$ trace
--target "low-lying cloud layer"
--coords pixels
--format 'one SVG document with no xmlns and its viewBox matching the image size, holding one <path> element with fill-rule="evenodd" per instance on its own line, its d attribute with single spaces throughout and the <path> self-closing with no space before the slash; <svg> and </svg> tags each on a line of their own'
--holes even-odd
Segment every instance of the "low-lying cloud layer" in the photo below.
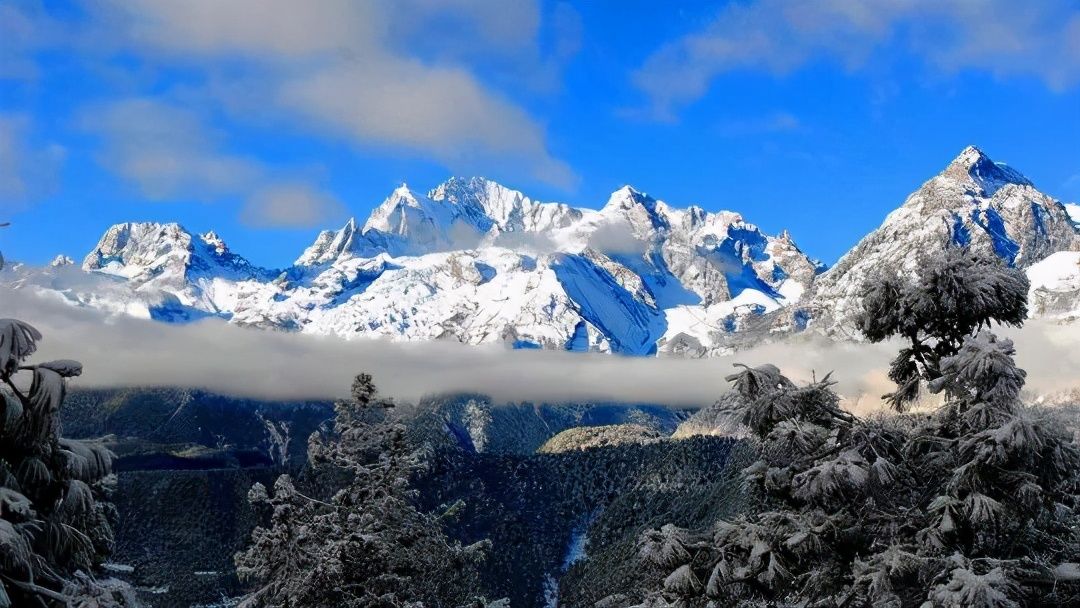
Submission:
<svg viewBox="0 0 1080 608">
<path fill-rule="evenodd" d="M 0 317 L 15 317 L 34 324 L 46 336 L 34 361 L 71 357 L 85 363 L 85 374 L 75 382 L 82 387 L 150 386 L 169 385 L 199 387 L 230 394 L 272 399 L 331 398 L 346 395 L 352 376 L 361 369 L 371 372 L 384 393 L 411 402 L 426 394 L 460 391 L 479 392 L 504 401 L 592 400 L 697 405 L 712 403 L 727 388 L 724 379 L 736 361 L 753 365 L 772 361 L 797 381 L 832 372 L 850 406 L 864 412 L 881 406 L 878 397 L 890 388 L 885 371 L 897 345 L 837 344 L 807 337 L 788 343 L 762 346 L 727 357 L 702 360 L 658 359 L 541 351 L 509 351 L 502 347 L 471 347 L 453 343 L 398 343 L 375 340 L 345 340 L 240 328 L 216 320 L 178 326 L 125 317 L 111 317 L 61 302 L 57 297 L 4 288 L 0 290 Z M 1032 323 L 1020 331 L 1007 331 L 1017 342 L 1020 364 L 1029 371 L 1029 390 L 1050 394 L 1079 385 L 1076 372 L 1080 367 L 1080 328 Z"/>
</svg>

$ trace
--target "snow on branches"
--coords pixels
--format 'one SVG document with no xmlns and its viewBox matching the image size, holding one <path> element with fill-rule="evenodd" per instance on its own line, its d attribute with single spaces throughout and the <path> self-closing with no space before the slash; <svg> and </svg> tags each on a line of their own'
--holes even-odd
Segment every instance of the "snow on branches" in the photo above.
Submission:
<svg viewBox="0 0 1080 608">
<path fill-rule="evenodd" d="M 250 501 L 267 509 L 268 523 L 255 529 L 248 547 L 234 557 L 239 577 L 254 584 L 254 590 L 240 602 L 242 607 L 312 606 L 410 608 L 455 608 L 459 606 L 482 608 L 488 604 L 478 595 L 477 563 L 484 558 L 487 543 L 464 546 L 444 535 L 437 516 L 419 511 L 411 502 L 410 476 L 422 466 L 420 452 L 407 445 L 403 426 L 391 417 L 393 403 L 378 396 L 370 376 L 361 373 L 354 382 L 352 399 L 336 403 L 333 425 L 313 434 L 309 441 L 309 469 L 299 481 L 286 474 L 278 478 L 272 491 L 257 483 L 249 493 Z"/>
<path fill-rule="evenodd" d="M 0 608 L 16 606 L 133 606 L 137 604 L 131 589 L 118 581 L 98 580 L 91 575 L 111 549 L 112 531 L 109 521 L 110 505 L 103 500 L 116 480 L 111 473 L 112 455 L 102 444 L 59 437 L 58 415 L 66 392 L 65 379 L 82 373 L 82 364 L 68 359 L 26 366 L 42 336 L 32 325 L 13 319 L 0 319 Z M 29 389 L 21 377 L 29 376 Z"/>
<path fill-rule="evenodd" d="M 885 397 L 899 407 L 917 395 L 919 383 L 946 396 L 946 403 L 929 415 L 899 413 L 858 419 L 841 410 L 828 378 L 800 387 L 773 366 L 747 367 L 727 378 L 735 390 L 725 403 L 751 430 L 761 458 L 743 472 L 745 488 L 757 498 L 755 506 L 734 520 L 717 522 L 711 530 L 691 531 L 668 525 L 642 534 L 638 553 L 648 568 L 668 573 L 641 605 L 696 606 L 737 605 L 991 607 L 1080 604 L 1080 449 L 1060 422 L 1020 403 L 1025 372 L 1015 366 L 1013 343 L 989 332 L 991 322 L 1020 324 L 1025 311 L 1026 281 L 1021 273 L 957 248 L 927 259 L 920 277 L 905 281 L 887 275 L 868 286 L 862 327 L 872 341 L 898 335 L 910 341 L 892 366 L 898 392 Z"/>
</svg>

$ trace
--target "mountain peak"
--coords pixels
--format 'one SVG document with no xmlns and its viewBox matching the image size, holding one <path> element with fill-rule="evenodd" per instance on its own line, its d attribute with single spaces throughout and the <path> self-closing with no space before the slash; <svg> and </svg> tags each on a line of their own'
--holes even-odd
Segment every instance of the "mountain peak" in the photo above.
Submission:
<svg viewBox="0 0 1080 608">
<path fill-rule="evenodd" d="M 969 145 L 960 152 L 958 156 L 952 160 L 949 167 L 956 166 L 968 170 L 980 163 L 992 163 L 993 161 L 980 149 L 974 145 Z"/>
<path fill-rule="evenodd" d="M 1033 186 L 1032 182 L 1019 172 L 1005 164 L 996 162 L 989 158 L 984 152 L 974 145 L 969 145 L 946 167 L 941 176 L 973 185 L 984 196 L 990 196 L 1003 186 L 1010 184 Z"/>
<path fill-rule="evenodd" d="M 186 251 L 191 241 L 191 234 L 177 223 L 128 222 L 114 225 L 107 229 L 92 252 L 84 260 L 83 266 L 85 270 L 102 270 L 108 266 L 118 268 L 127 264 L 127 257 L 136 252 L 139 257 L 147 257 L 151 255 L 164 255 L 172 251 Z"/>
<path fill-rule="evenodd" d="M 431 200 L 461 206 L 477 205 L 486 211 L 493 199 L 512 198 L 522 199 L 526 197 L 523 194 L 488 178 L 476 176 L 470 177 L 453 176 L 429 191 L 426 196 Z"/>
<path fill-rule="evenodd" d="M 654 231 L 669 228 L 669 222 L 666 212 L 667 207 L 661 202 L 645 193 L 639 191 L 629 185 L 625 185 L 611 194 L 608 201 L 600 211 L 603 215 L 619 217 L 630 223 L 637 238 L 643 238 Z"/>
<path fill-rule="evenodd" d="M 643 205 L 651 209 L 658 201 L 646 193 L 640 191 L 629 185 L 625 185 L 611 193 L 605 207 L 622 208 L 626 208 Z"/>
<path fill-rule="evenodd" d="M 622 197 L 639 198 L 649 198 L 647 194 L 638 190 L 631 185 L 627 184 L 613 192 L 612 197 L 618 196 Z"/>
<path fill-rule="evenodd" d="M 436 198 L 436 193 L 462 189 L 471 190 L 481 190 L 491 186 L 500 187 L 504 187 L 496 181 L 480 176 L 473 176 L 469 177 L 461 176 L 452 176 L 445 181 L 434 188 L 429 192 L 428 196 L 432 198 Z"/>
<path fill-rule="evenodd" d="M 334 261 L 345 253 L 353 250 L 358 235 L 357 220 L 351 216 L 339 230 L 327 230 L 321 231 L 312 245 L 308 247 L 293 264 L 297 266 L 315 266 Z"/>
</svg>

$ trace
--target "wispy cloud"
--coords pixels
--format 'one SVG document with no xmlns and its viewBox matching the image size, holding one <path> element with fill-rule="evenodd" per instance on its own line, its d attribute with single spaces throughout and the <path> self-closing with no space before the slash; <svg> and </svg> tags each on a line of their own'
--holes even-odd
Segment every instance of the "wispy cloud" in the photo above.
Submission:
<svg viewBox="0 0 1080 608">
<path fill-rule="evenodd" d="M 59 179 L 59 171 L 66 157 L 66 149 L 58 144 L 37 142 L 32 139 L 33 125 L 29 115 L 0 113 L 0 212 L 12 212 L 20 209 L 55 190 Z"/>
<path fill-rule="evenodd" d="M 247 201 L 241 214 L 241 219 L 245 224 L 256 227 L 315 227 L 324 225 L 328 220 L 338 218 L 346 214 L 344 206 L 334 197 L 303 182 L 282 182 L 269 185 L 257 191 Z"/>
<path fill-rule="evenodd" d="M 109 169 L 137 187 L 142 195 L 152 200 L 164 200 L 179 198 L 212 200 L 222 196 L 242 193 L 259 180 L 262 169 L 255 160 L 223 151 L 222 143 L 223 135 L 208 128 L 201 117 L 193 111 L 152 98 L 129 98 L 91 106 L 84 110 L 79 122 L 87 130 L 101 136 L 105 144 L 100 160 Z"/>
<path fill-rule="evenodd" d="M 870 62 L 888 63 L 888 51 L 915 54 L 934 70 L 950 73 L 971 68 L 1003 77 L 1021 75 L 1034 76 L 1056 90 L 1074 86 L 1080 79 L 1080 9 L 1070 0 L 1052 0 L 1020 4 L 1006 0 L 988 0 L 984 2 L 940 2 L 933 0 L 883 0 L 875 3 L 856 0 L 825 0 L 818 2 L 787 2 L 783 0 L 758 0 L 749 4 L 730 2 L 704 29 L 688 34 L 661 47 L 633 74 L 633 82 L 649 98 L 649 110 L 655 119 L 674 120 L 680 107 L 704 96 L 717 76 L 736 69 L 754 69 L 784 75 L 818 59 L 833 60 L 849 71 L 860 70 Z"/>
<path fill-rule="evenodd" d="M 803 128 L 801 121 L 794 115 L 788 112 L 777 112 L 760 117 L 722 122 L 718 126 L 718 130 L 721 135 L 732 137 L 780 133 L 797 131 Z"/>
<path fill-rule="evenodd" d="M 105 145 L 100 156 L 101 163 L 136 188 L 148 200 L 195 200 L 211 202 L 230 197 L 247 198 L 241 218 L 248 225 L 259 227 L 312 227 L 344 215 L 344 208 L 336 199 L 313 185 L 297 179 L 282 180 L 275 172 L 255 158 L 229 152 L 225 134 L 208 126 L 204 117 L 194 111 L 158 98 L 138 97 L 98 104 L 85 108 L 79 121 L 83 128 L 101 137 Z"/>
</svg>

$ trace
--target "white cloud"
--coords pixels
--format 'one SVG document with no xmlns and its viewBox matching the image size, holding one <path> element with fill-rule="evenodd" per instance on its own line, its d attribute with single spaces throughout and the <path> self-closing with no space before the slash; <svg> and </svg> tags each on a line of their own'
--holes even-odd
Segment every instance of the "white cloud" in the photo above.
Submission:
<svg viewBox="0 0 1080 608">
<path fill-rule="evenodd" d="M 327 221 L 337 219 L 345 213 L 344 206 L 333 196 L 302 182 L 285 182 L 270 185 L 256 192 L 247 202 L 241 214 L 241 220 L 246 224 L 257 227 L 317 227 L 325 225 Z"/>
<path fill-rule="evenodd" d="M 803 126 L 800 120 L 792 114 L 787 112 L 778 112 L 757 118 L 738 120 L 733 120 L 721 123 L 718 128 L 719 132 L 723 135 L 733 137 L 738 136 L 779 133 L 796 131 L 801 130 Z"/>
<path fill-rule="evenodd" d="M 65 149 L 57 144 L 37 144 L 31 139 L 32 123 L 27 115 L 0 113 L 0 211 L 7 213 L 16 211 L 55 190 L 59 179 L 59 171 L 66 155 Z"/>
<path fill-rule="evenodd" d="M 228 198 L 246 198 L 240 219 L 248 225 L 259 227 L 314 227 L 344 214 L 343 206 L 335 197 L 301 180 L 281 178 L 257 159 L 227 152 L 224 135 L 208 126 L 204 117 L 194 111 L 162 99 L 141 97 L 100 104 L 84 109 L 80 121 L 83 128 L 100 136 L 105 143 L 100 161 L 150 200 L 195 200 L 210 202 Z"/>
<path fill-rule="evenodd" d="M 478 160 L 514 157 L 537 179 L 565 188 L 571 187 L 575 178 L 568 166 L 547 154 L 544 131 L 518 107 L 485 88 L 467 71 L 453 67 L 430 67 L 411 60 L 384 58 L 377 61 L 351 61 L 337 62 L 317 71 L 286 79 L 280 84 L 278 100 L 282 106 L 320 125 L 325 132 L 341 134 L 362 142 L 378 142 L 423 151 L 451 166 L 474 166 Z"/>
<path fill-rule="evenodd" d="M 1069 0 L 1023 3 L 1001 0 L 978 2 L 941 2 L 934 0 L 882 0 L 874 3 L 857 0 L 823 0 L 819 2 L 787 2 L 783 0 L 759 0 L 750 4 L 730 3 L 705 28 L 672 41 L 653 53 L 633 76 L 634 83 L 650 98 L 650 112 L 658 119 L 674 119 L 677 108 L 705 96 L 716 76 L 737 69 L 759 69 L 782 75 L 818 59 L 834 60 L 849 70 L 861 70 L 873 57 L 876 64 L 886 60 L 879 55 L 892 49 L 917 55 L 934 69 L 947 73 L 968 69 L 982 70 L 1001 77 L 1021 75 L 1038 77 L 1055 90 L 1075 85 L 1080 79 L 1080 10 Z"/>
<path fill-rule="evenodd" d="M 478 162 L 497 161 L 559 187 L 571 187 L 576 179 L 567 165 L 549 153 L 545 128 L 521 106 L 480 79 L 471 64 L 505 61 L 527 66 L 517 82 L 526 85 L 534 74 L 548 69 L 549 61 L 540 53 L 537 39 L 541 21 L 539 4 L 533 1 L 508 3 L 472 0 L 356 2 L 336 0 L 302 3 L 273 0 L 163 2 L 145 0 L 113 4 L 104 10 L 93 4 L 103 35 L 118 38 L 118 45 L 162 65 L 181 65 L 198 68 L 218 82 L 207 91 L 230 93 L 216 103 L 236 108 L 236 95 L 248 97 L 240 107 L 260 106 L 259 115 L 275 114 L 278 125 L 344 138 L 360 146 L 382 146 L 431 158 L 457 170 L 474 167 Z M 570 51 L 563 45 L 556 51 L 564 56 Z"/>
<path fill-rule="evenodd" d="M 106 144 L 100 160 L 109 169 L 136 186 L 142 195 L 153 200 L 174 200 L 179 198 L 209 200 L 241 193 L 251 188 L 260 178 L 263 169 L 253 160 L 221 151 L 221 135 L 206 127 L 202 118 L 195 112 L 152 98 L 132 98 L 92 106 L 83 111 L 80 122 L 84 128 L 101 136 Z"/>
<path fill-rule="evenodd" d="M 376 340 L 345 340 L 240 328 L 215 320 L 180 326 L 124 317 L 108 317 L 94 310 L 73 307 L 56 296 L 0 287 L 0 316 L 26 319 L 46 336 L 35 359 L 74 358 L 86 364 L 85 375 L 77 381 L 84 386 L 188 386 L 245 396 L 279 399 L 340 397 L 347 394 L 349 381 L 358 370 L 370 371 L 386 394 L 409 401 L 431 393 L 461 391 L 482 392 L 501 400 L 592 400 L 697 405 L 712 403 L 727 387 L 723 379 L 735 362 L 750 364 L 775 363 L 791 378 L 804 382 L 833 370 L 838 390 L 851 406 L 866 411 L 881 407 L 879 396 L 891 388 L 885 372 L 899 344 L 838 344 L 812 338 L 762 346 L 731 356 L 704 360 L 656 359 L 548 351 L 512 351 L 497 347 L 476 347 L 447 342 L 405 343 Z M 1060 326 L 1031 322 L 1024 329 L 1003 331 L 1016 341 L 1019 364 L 1029 372 L 1027 387 L 1035 393 L 1051 393 L 1078 387 L 1075 370 L 1080 368 L 1080 326 Z"/>
<path fill-rule="evenodd" d="M 53 33 L 49 25 L 49 21 L 41 18 L 40 11 L 34 11 L 27 7 L 17 7 L 10 3 L 0 4 L 0 38 L 3 42 L 0 46 L 0 80 L 36 80 L 40 75 L 40 71 L 32 56 L 34 52 L 51 42 Z"/>
</svg>

